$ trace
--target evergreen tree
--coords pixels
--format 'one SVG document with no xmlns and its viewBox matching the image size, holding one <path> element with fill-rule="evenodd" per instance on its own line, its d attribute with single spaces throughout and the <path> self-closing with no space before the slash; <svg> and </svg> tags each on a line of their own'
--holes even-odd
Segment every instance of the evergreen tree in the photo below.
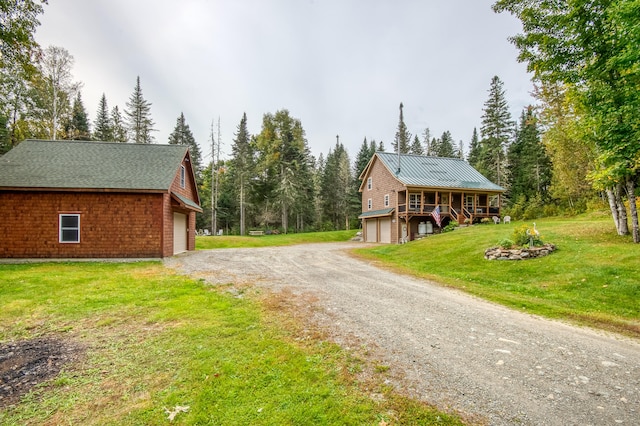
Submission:
<svg viewBox="0 0 640 426">
<path fill-rule="evenodd" d="M 450 132 L 445 130 L 440 138 L 434 141 L 431 148 L 432 156 L 453 158 L 458 156 L 454 147 L 454 142 Z"/>
<path fill-rule="evenodd" d="M 128 141 L 127 130 L 125 123 L 117 105 L 112 108 L 110 119 L 111 136 L 110 141 L 126 143 Z"/>
<path fill-rule="evenodd" d="M 188 145 L 195 173 L 198 180 L 202 169 L 200 148 L 196 142 L 188 124 L 187 124 L 183 113 L 181 113 L 176 122 L 174 129 L 170 135 L 168 140 L 168 144 Z"/>
<path fill-rule="evenodd" d="M 97 112 L 96 119 L 94 122 L 94 138 L 99 141 L 112 141 L 112 130 L 110 122 L 108 106 L 106 97 L 104 92 L 100 100 Z"/>
<path fill-rule="evenodd" d="M 421 143 L 418 137 L 418 135 L 415 135 L 414 139 L 409 151 L 411 154 L 418 155 L 424 155 L 424 151 Z"/>
<path fill-rule="evenodd" d="M 403 113 L 403 105 L 401 102 L 399 108 L 400 110 L 398 127 L 396 132 L 394 141 L 392 145 L 394 151 L 398 153 L 398 146 L 401 154 L 405 154 L 409 152 L 410 147 L 411 135 L 408 131 L 406 126 L 404 122 Z"/>
<path fill-rule="evenodd" d="M 351 212 L 351 200 L 353 192 L 352 179 L 350 171 L 350 161 L 347 153 L 344 147 L 337 138 L 336 144 L 334 150 L 329 152 L 326 159 L 322 180 L 321 193 L 323 208 L 323 215 L 324 219 L 330 222 L 335 230 L 344 229 L 349 229 L 349 216 Z"/>
<path fill-rule="evenodd" d="M 67 121 L 65 125 L 66 139 L 75 140 L 91 140 L 88 116 L 82 101 L 80 92 L 78 92 L 74 101 L 71 116 Z"/>
<path fill-rule="evenodd" d="M 482 119 L 481 131 L 482 139 L 481 143 L 482 147 L 479 171 L 483 173 L 488 179 L 500 185 L 506 185 L 506 182 L 505 151 L 513 135 L 513 124 L 505 96 L 505 92 L 503 88 L 503 83 L 498 76 L 493 76 L 489 91 L 489 97 L 484 105 Z"/>
<path fill-rule="evenodd" d="M 131 140 L 136 143 L 153 143 L 155 137 L 151 134 L 156 130 L 153 127 L 154 123 L 151 117 L 150 110 L 151 103 L 144 99 L 140 83 L 140 77 L 138 76 L 136 81 L 136 85 L 132 94 L 126 104 L 125 114 L 127 118 L 128 129 Z"/>
<path fill-rule="evenodd" d="M 244 113 L 235 133 L 232 145 L 232 159 L 229 161 L 230 167 L 229 179 L 233 183 L 234 193 L 234 197 L 237 201 L 239 216 L 239 225 L 240 235 L 245 235 L 246 221 L 247 202 L 250 186 L 254 173 L 254 157 L 250 137 L 247 126 L 247 118 L 246 113 Z"/>
<path fill-rule="evenodd" d="M 309 150 L 302 125 L 300 120 L 290 117 L 288 110 L 279 110 L 275 115 L 266 113 L 263 117 L 262 131 L 255 139 L 255 146 L 258 153 L 257 164 L 257 176 L 259 180 L 255 184 L 255 204 L 263 206 L 264 210 L 262 222 L 266 224 L 273 222 L 273 213 L 274 207 L 280 210 L 280 222 L 284 232 L 288 231 L 290 218 L 296 218 L 296 229 L 301 230 L 311 222 L 314 212 L 314 205 L 307 201 L 314 198 L 313 176 L 311 172 L 313 163 Z"/>
<path fill-rule="evenodd" d="M 383 140 L 378 143 L 377 150 L 379 152 L 385 152 L 385 148 Z"/>
<path fill-rule="evenodd" d="M 353 167 L 352 199 L 355 206 L 356 211 L 361 209 L 361 199 L 362 195 L 359 191 L 361 180 L 360 182 L 359 177 L 373 156 L 376 152 L 376 143 L 373 139 L 369 144 L 365 136 L 359 151 L 356 156 Z"/>
<path fill-rule="evenodd" d="M 470 142 L 469 151 L 467 158 L 468 163 L 472 166 L 477 169 L 481 168 L 481 145 L 478 136 L 477 128 L 474 127 L 472 137 Z"/>
<path fill-rule="evenodd" d="M 515 141 L 509 146 L 508 154 L 509 178 L 509 199 L 514 200 L 521 198 L 529 200 L 536 196 L 543 200 L 548 200 L 548 189 L 551 182 L 551 163 L 541 142 L 537 118 L 533 111 L 533 107 L 529 106 L 522 112 Z"/>
<path fill-rule="evenodd" d="M 423 135 L 424 151 L 424 155 L 430 156 L 432 155 L 431 150 L 431 135 L 430 130 L 428 127 L 424 130 Z"/>
</svg>

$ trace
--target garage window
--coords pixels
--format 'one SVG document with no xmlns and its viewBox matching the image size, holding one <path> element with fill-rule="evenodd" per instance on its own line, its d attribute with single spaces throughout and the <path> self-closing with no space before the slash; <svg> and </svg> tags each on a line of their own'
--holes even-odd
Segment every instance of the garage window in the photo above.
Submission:
<svg viewBox="0 0 640 426">
<path fill-rule="evenodd" d="M 59 214 L 59 243 L 80 243 L 80 214 Z"/>
</svg>

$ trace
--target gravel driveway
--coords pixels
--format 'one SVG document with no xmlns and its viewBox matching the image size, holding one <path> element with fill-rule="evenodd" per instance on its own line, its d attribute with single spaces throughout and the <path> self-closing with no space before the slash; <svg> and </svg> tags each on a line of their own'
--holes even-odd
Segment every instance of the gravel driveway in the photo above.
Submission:
<svg viewBox="0 0 640 426">
<path fill-rule="evenodd" d="M 193 252 L 168 259 L 167 266 L 205 279 L 212 283 L 251 283 L 277 291 L 291 291 L 293 296 L 311 293 L 317 297 L 315 321 L 330 329 L 340 343 L 340 336 L 353 336 L 378 350 L 376 355 L 404 380 L 398 384 L 403 392 L 443 408 L 450 408 L 486 419 L 489 424 L 502 425 L 520 424 L 535 425 L 640 425 L 640 344 L 634 340 L 543 319 L 504 308 L 435 284 L 390 272 L 349 256 L 345 250 L 354 247 L 361 247 L 363 243 L 330 243 L 250 249 L 230 249 Z"/>
</svg>

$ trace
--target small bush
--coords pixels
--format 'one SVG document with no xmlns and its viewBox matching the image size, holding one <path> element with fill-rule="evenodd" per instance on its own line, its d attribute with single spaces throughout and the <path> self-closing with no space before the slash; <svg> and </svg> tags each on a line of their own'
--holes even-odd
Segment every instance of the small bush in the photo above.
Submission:
<svg viewBox="0 0 640 426">
<path fill-rule="evenodd" d="M 498 246 L 503 249 L 509 249 L 513 247 L 514 246 L 514 242 L 512 240 L 505 238 L 498 243 Z"/>
<path fill-rule="evenodd" d="M 490 219 L 486 217 L 484 219 L 483 217 L 480 221 L 481 224 L 488 224 L 490 223 Z"/>
<path fill-rule="evenodd" d="M 453 231 L 457 226 L 458 228 L 458 223 L 454 221 L 450 221 L 443 229 L 442 227 L 442 233 Z"/>
<path fill-rule="evenodd" d="M 534 228 L 530 228 L 526 225 L 521 225 L 514 228 L 512 236 L 512 240 L 514 241 L 515 245 L 520 246 L 530 245 L 533 239 L 533 246 L 539 245 L 543 245 L 542 236 L 539 234 L 536 235 Z"/>
</svg>

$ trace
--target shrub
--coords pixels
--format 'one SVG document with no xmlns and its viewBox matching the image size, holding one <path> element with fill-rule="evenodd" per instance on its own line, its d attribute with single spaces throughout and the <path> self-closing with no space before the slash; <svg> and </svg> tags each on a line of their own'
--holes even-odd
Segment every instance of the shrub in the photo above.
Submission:
<svg viewBox="0 0 640 426">
<path fill-rule="evenodd" d="M 489 224 L 491 220 L 489 218 L 485 217 L 484 219 L 483 217 L 480 221 L 481 224 Z"/>
<path fill-rule="evenodd" d="M 512 240 L 505 238 L 498 243 L 498 246 L 503 249 L 509 249 L 513 247 L 514 246 L 514 242 Z"/>
<path fill-rule="evenodd" d="M 526 225 L 521 225 L 514 228 L 512 236 L 512 240 L 514 241 L 515 245 L 520 246 L 530 245 L 532 239 L 533 241 L 533 246 L 540 245 L 544 244 L 543 243 L 541 234 L 535 235 L 534 228 L 530 228 Z"/>
<path fill-rule="evenodd" d="M 453 231 L 458 225 L 458 223 L 454 221 L 450 221 L 443 229 L 442 227 L 442 233 Z"/>
</svg>

